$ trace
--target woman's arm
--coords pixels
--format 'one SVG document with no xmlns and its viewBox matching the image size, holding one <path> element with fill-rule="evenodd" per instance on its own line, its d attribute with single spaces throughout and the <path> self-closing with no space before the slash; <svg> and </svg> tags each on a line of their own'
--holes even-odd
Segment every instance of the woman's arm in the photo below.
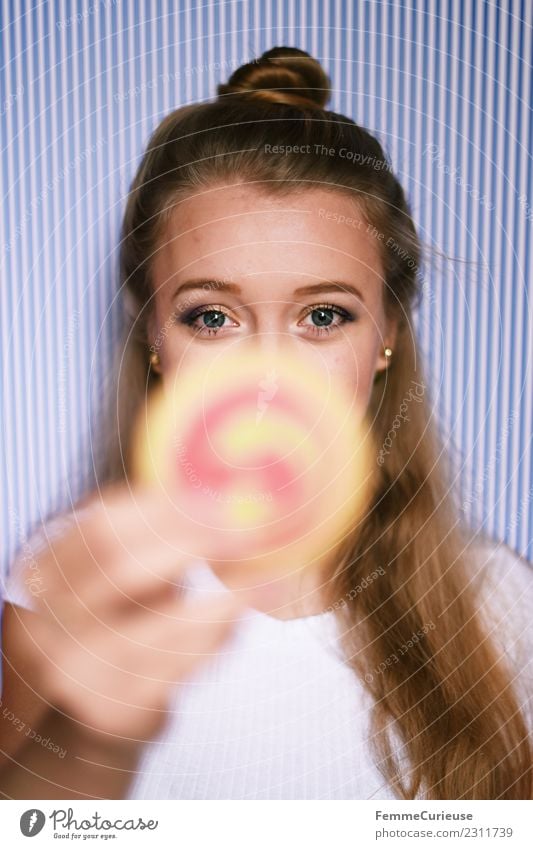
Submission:
<svg viewBox="0 0 533 849">
<path fill-rule="evenodd" d="M 125 796 L 141 751 L 139 746 L 113 743 L 90 734 L 81 726 L 53 709 L 39 694 L 31 666 L 22 649 L 23 639 L 35 613 L 19 606 L 6 603 L 3 610 L 2 637 L 3 656 L 2 693 L 0 700 L 0 791 L 3 798 L 121 798 Z"/>
<path fill-rule="evenodd" d="M 102 736 L 89 734 L 82 726 L 53 709 L 49 709 L 34 729 L 39 736 L 25 742 L 12 759 L 8 759 L 0 773 L 0 794 L 3 798 L 18 799 L 93 799 L 120 799 L 126 797 L 128 788 L 133 778 L 142 750 L 140 744 L 111 743 Z M 39 740 L 49 740 L 61 748 L 58 754 L 40 744 Z"/>
<path fill-rule="evenodd" d="M 6 602 L 3 607 L 1 644 L 2 648 L 2 691 L 0 695 L 0 774 L 4 767 L 25 745 L 35 732 L 36 727 L 43 719 L 49 709 L 48 704 L 39 696 L 28 659 L 22 648 L 24 641 L 22 637 L 27 626 L 27 620 L 37 614 L 25 608 Z"/>
<path fill-rule="evenodd" d="M 197 600 L 183 594 L 181 576 L 189 559 L 180 552 L 191 548 L 176 521 L 175 509 L 152 492 L 135 493 L 125 487 L 100 495 L 90 514 L 35 559 L 46 591 L 39 597 L 35 612 L 11 605 L 6 609 L 4 694 L 6 713 L 2 718 L 2 741 L 8 740 L 0 776 L 0 795 L 9 798 L 124 798 L 144 745 L 162 729 L 175 687 L 224 644 L 233 631 L 244 604 L 234 596 Z"/>
</svg>

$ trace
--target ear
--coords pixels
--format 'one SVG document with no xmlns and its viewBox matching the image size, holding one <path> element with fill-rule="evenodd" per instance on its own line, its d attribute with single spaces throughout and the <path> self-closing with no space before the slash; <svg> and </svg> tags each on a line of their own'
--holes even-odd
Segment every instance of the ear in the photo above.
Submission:
<svg viewBox="0 0 533 849">
<path fill-rule="evenodd" d="M 376 360 L 376 364 L 375 373 L 376 377 L 387 369 L 394 356 L 394 352 L 398 333 L 398 320 L 395 318 L 386 319 L 386 327 L 380 344 L 378 356 Z M 392 357 L 387 357 L 383 350 L 387 347 L 392 350 Z"/>
</svg>

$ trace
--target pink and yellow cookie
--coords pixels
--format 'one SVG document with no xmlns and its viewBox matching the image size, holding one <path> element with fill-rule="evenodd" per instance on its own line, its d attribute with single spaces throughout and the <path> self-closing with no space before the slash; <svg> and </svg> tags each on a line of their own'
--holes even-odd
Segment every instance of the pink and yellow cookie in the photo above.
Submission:
<svg viewBox="0 0 533 849">
<path fill-rule="evenodd" d="M 138 480 L 163 487 L 198 542 L 197 556 L 220 548 L 221 559 L 275 572 L 297 569 L 332 549 L 358 520 L 369 502 L 371 439 L 356 403 L 316 357 L 304 356 L 289 346 L 267 353 L 249 343 L 232 346 L 206 364 L 179 368 L 151 398 L 137 425 L 133 471 Z"/>
</svg>

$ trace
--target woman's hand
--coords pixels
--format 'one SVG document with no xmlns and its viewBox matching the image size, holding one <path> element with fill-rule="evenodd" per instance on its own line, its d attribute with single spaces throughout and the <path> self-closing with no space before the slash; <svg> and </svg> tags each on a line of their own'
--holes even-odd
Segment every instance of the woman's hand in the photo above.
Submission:
<svg viewBox="0 0 533 849">
<path fill-rule="evenodd" d="M 42 698 L 82 726 L 86 739 L 129 747 L 151 739 L 162 728 L 174 685 L 185 679 L 225 643 L 234 630 L 243 606 L 233 595 L 193 601 L 176 585 L 191 558 L 186 551 L 195 549 L 183 535 L 175 508 L 155 492 L 128 488 L 121 484 L 107 489 L 85 504 L 78 524 L 49 546 L 36 562 L 42 578 L 38 613 L 26 616 L 25 650 L 32 663 L 34 685 Z"/>
</svg>

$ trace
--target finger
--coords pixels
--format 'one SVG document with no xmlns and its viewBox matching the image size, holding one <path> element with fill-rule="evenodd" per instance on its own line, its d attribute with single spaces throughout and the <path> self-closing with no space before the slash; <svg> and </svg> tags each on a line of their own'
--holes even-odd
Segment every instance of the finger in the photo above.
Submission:
<svg viewBox="0 0 533 849">
<path fill-rule="evenodd" d="M 62 619 L 72 619 L 76 616 L 100 614 L 104 617 L 115 608 L 136 605 L 157 607 L 160 600 L 183 593 L 187 561 L 167 546 L 146 544 L 130 552 L 124 550 L 118 551 L 115 556 L 105 563 L 86 562 L 85 567 L 73 572 L 63 567 L 63 562 L 57 561 L 48 562 L 42 584 L 42 590 L 37 603 L 41 611 L 53 611 Z"/>
<path fill-rule="evenodd" d="M 92 676 L 104 685 L 108 675 L 115 676 L 110 683 L 117 687 L 117 675 L 127 673 L 135 677 L 157 679 L 159 669 L 178 669 L 181 664 L 187 671 L 206 654 L 212 654 L 212 647 L 237 627 L 245 608 L 231 593 L 218 598 L 189 601 L 168 600 L 165 606 L 157 613 L 145 611 L 122 614 L 108 624 L 95 621 L 84 631 L 74 629 L 70 632 L 59 622 L 45 619 L 37 614 L 28 635 L 34 653 L 40 656 L 40 676 L 59 673 L 68 677 L 73 685 L 85 681 Z M 99 666 L 98 676 L 93 670 Z"/>
<path fill-rule="evenodd" d="M 169 601 L 165 608 L 156 614 L 145 611 L 130 615 L 123 615 L 117 619 L 112 628 L 100 628 L 87 638 L 91 653 L 118 671 L 153 680 L 157 680 L 161 670 L 183 668 L 188 670 L 197 662 L 212 654 L 212 646 L 218 645 L 219 641 L 237 629 L 244 610 L 243 605 L 229 594 L 215 599 L 206 599 L 183 602 Z M 113 660 L 108 661 L 112 652 Z"/>
<path fill-rule="evenodd" d="M 102 554 L 106 553 L 106 542 L 112 546 L 113 539 L 121 544 L 134 545 L 136 541 L 152 537 L 160 541 L 164 540 L 187 558 L 194 559 L 224 558 L 235 555 L 235 535 L 228 530 L 212 528 L 199 517 L 197 521 L 184 514 L 172 500 L 168 492 L 155 485 L 136 485 L 134 489 L 124 485 L 106 490 L 98 502 L 94 502 L 94 517 L 102 545 Z"/>
<path fill-rule="evenodd" d="M 101 628 L 85 635 L 82 644 L 75 640 L 58 642 L 50 631 L 41 631 L 38 641 L 44 653 L 44 664 L 39 665 L 46 692 L 52 704 L 68 710 L 69 715 L 80 718 L 100 728 L 104 715 L 106 730 L 113 726 L 115 731 L 130 728 L 132 723 L 141 723 L 145 711 L 156 703 L 161 707 L 169 700 L 173 686 L 182 681 L 219 650 L 235 630 L 242 610 L 242 605 L 230 596 L 212 600 L 169 605 L 169 616 L 155 618 L 144 615 L 122 619 L 110 635 Z M 120 708 L 124 725 L 120 725 Z"/>
<path fill-rule="evenodd" d="M 109 590 L 114 589 L 125 596 L 142 597 L 144 592 L 157 593 L 164 588 L 160 585 L 169 582 L 180 587 L 182 582 L 180 578 L 191 558 L 183 553 L 183 546 L 172 544 L 166 539 L 156 537 L 152 531 L 144 530 L 133 539 L 122 542 L 110 535 L 104 524 L 100 523 L 101 515 L 93 514 L 90 518 L 73 527 L 59 539 L 54 540 L 39 559 L 41 585 L 38 599 L 47 600 L 49 604 L 60 604 L 72 594 L 96 604 L 104 600 Z"/>
</svg>

